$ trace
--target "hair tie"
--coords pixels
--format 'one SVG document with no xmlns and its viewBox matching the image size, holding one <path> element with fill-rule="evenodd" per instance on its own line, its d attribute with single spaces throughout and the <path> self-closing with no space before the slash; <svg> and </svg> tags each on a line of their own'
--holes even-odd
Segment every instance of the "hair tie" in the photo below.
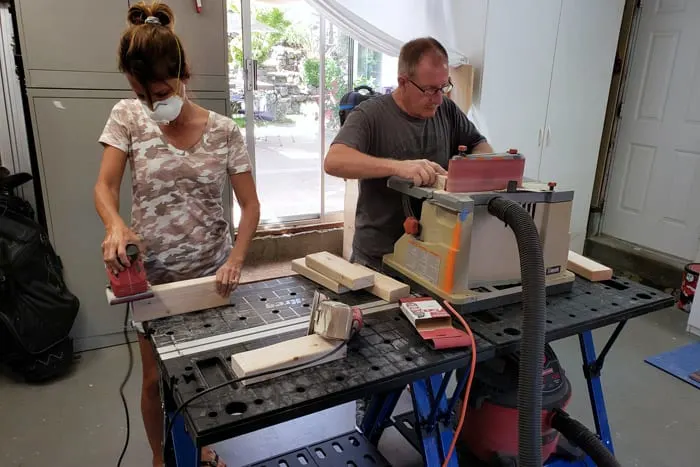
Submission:
<svg viewBox="0 0 700 467">
<path fill-rule="evenodd" d="M 155 24 L 160 25 L 161 23 L 159 19 L 157 17 L 153 16 L 148 16 L 145 21 L 146 24 Z"/>
</svg>

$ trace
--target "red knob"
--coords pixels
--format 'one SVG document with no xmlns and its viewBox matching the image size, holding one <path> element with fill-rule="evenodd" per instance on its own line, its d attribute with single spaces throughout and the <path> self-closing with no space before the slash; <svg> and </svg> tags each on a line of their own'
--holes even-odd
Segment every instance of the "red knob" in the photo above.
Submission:
<svg viewBox="0 0 700 467">
<path fill-rule="evenodd" d="M 508 150 L 508 154 L 517 154 L 519 150 L 512 148 Z"/>
<path fill-rule="evenodd" d="M 557 184 L 557 183 L 552 181 L 548 182 L 548 184 L 550 191 L 553 191 Z"/>
<path fill-rule="evenodd" d="M 420 227 L 419 221 L 414 217 L 408 217 L 404 222 L 403 226 L 406 234 L 413 235 L 418 235 Z"/>
</svg>

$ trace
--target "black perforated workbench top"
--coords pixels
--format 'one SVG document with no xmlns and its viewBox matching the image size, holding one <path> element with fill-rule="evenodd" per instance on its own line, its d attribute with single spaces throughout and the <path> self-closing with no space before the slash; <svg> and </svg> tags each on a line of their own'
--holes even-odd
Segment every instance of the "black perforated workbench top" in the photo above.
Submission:
<svg viewBox="0 0 700 467">
<path fill-rule="evenodd" d="M 376 312 L 365 317 L 365 327 L 348 346 L 348 357 L 249 386 L 239 384 L 219 389 L 196 400 L 185 411 L 188 429 L 200 445 L 209 444 L 360 398 L 368 394 L 399 388 L 421 377 L 468 366 L 470 351 L 432 351 L 421 339 L 413 327 L 396 309 Z M 156 320 L 147 324 L 157 350 L 187 347 L 187 343 L 202 342 L 224 335 L 237 335 L 257 326 L 293 320 L 301 322 L 308 314 L 316 284 L 300 276 L 294 276 L 242 285 L 232 296 L 231 306 Z M 673 304 L 673 298 L 648 287 L 620 279 L 595 284 L 577 278 L 572 291 L 548 298 L 547 341 L 554 340 L 658 310 Z M 230 368 L 230 355 L 306 334 L 306 329 L 301 323 L 296 330 L 254 341 L 240 342 L 192 354 L 171 350 L 160 363 L 177 405 L 204 389 L 236 377 Z M 479 361 L 491 358 L 497 353 L 515 350 L 520 337 L 521 306 L 517 304 L 468 315 L 467 319 L 477 338 L 477 353 Z M 377 298 L 365 292 L 356 292 L 340 295 L 324 290 L 331 298 L 355 305 L 377 302 Z"/>
</svg>

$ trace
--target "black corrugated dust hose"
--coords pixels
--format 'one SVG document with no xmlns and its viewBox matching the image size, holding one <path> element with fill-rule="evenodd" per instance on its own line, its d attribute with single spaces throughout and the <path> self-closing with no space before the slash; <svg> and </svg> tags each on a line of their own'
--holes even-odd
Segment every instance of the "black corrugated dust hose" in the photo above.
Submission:
<svg viewBox="0 0 700 467">
<path fill-rule="evenodd" d="M 585 426 L 576 420 L 572 419 L 567 413 L 559 409 L 555 409 L 551 424 L 553 428 L 561 433 L 565 438 L 573 443 L 586 453 L 598 467 L 622 467 L 610 450 L 606 447 L 597 435 L 592 432 Z"/>
<path fill-rule="evenodd" d="M 518 246 L 521 272 L 523 315 L 517 400 L 518 414 L 518 466 L 523 467 L 542 467 L 541 411 L 542 407 L 542 372 L 544 361 L 546 302 L 544 265 L 541 242 L 536 226 L 530 214 L 516 202 L 498 197 L 489 200 L 488 213 L 502 220 L 512 229 Z"/>
</svg>

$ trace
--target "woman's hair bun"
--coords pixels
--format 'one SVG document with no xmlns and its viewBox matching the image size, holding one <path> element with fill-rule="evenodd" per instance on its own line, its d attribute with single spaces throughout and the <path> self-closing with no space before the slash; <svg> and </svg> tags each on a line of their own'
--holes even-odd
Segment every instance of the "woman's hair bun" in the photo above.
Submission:
<svg viewBox="0 0 700 467">
<path fill-rule="evenodd" d="M 173 30 L 175 19 L 173 11 L 167 4 L 157 1 L 147 5 L 145 2 L 140 2 L 131 6 L 128 11 L 127 18 L 128 23 L 135 26 L 145 24 L 148 17 L 153 17 L 157 18 L 161 25 Z"/>
</svg>

